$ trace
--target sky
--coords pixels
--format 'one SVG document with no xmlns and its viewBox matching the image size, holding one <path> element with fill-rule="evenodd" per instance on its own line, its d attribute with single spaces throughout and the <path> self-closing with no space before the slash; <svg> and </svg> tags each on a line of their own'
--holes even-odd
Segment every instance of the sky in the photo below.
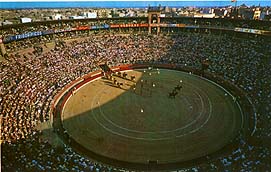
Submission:
<svg viewBox="0 0 271 172">
<path fill-rule="evenodd" d="M 147 1 L 145 2 L 152 1 L 160 1 L 158 0 L 0 0 L 0 2 L 30 2 L 34 1 L 32 2 L 44 1 L 42 2 L 47 1 L 51 1 L 49 2 L 56 1 L 76 1 L 74 2 L 78 1 L 76 2 L 81 1 Z M 229 2 L 232 0 L 174 0 L 177 1 L 229 1 Z M 271 1 L 271 0 L 237 0 L 240 1 L 260 1 L 264 2 Z M 173 0 L 161 0 L 164 1 L 175 1 Z"/>
</svg>

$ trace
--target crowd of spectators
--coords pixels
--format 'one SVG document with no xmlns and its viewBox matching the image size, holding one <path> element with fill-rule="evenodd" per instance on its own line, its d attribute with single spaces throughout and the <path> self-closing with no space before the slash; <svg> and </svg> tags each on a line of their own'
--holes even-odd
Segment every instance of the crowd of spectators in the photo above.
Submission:
<svg viewBox="0 0 271 172">
<path fill-rule="evenodd" d="M 120 24 L 143 23 L 147 23 L 147 18 L 142 19 L 140 18 L 134 19 L 136 18 L 130 18 L 120 19 L 116 18 L 114 19 L 107 18 L 103 19 L 90 19 L 70 20 L 64 20 L 48 21 L 32 23 L 27 23 L 23 24 L 13 25 L 2 26 L 0 32 L 3 38 L 7 37 L 26 33 L 31 32 L 44 31 L 53 30 L 57 31 L 66 30 L 70 30 L 77 27 L 82 26 L 98 26 L 106 24 L 110 25 L 111 24 Z"/>
<path fill-rule="evenodd" d="M 2 35 L 2 38 L 5 42 L 7 38 L 11 36 L 23 34 L 31 32 L 46 31 L 51 31 L 55 33 L 54 35 L 50 34 L 41 36 L 34 38 L 29 39 L 25 39 L 21 41 L 12 41 L 6 45 L 8 50 L 13 51 L 15 47 L 17 49 L 18 47 L 23 48 L 31 47 L 33 45 L 33 41 L 36 42 L 45 43 L 60 37 L 77 36 L 79 32 L 70 31 L 74 29 L 81 26 L 98 26 L 116 24 L 125 24 L 146 23 L 148 22 L 147 18 L 132 18 L 116 18 L 92 19 L 70 20 L 61 20 L 57 21 L 29 23 L 16 25 L 2 26 L 0 30 L 0 35 Z M 237 27 L 253 29 L 257 29 L 269 31 L 271 30 L 271 26 L 270 22 L 258 21 L 253 20 L 249 21 L 245 20 L 218 19 L 195 18 L 177 17 L 179 18 L 161 18 L 161 24 L 185 24 L 189 26 L 197 26 L 205 28 L 213 28 L 233 29 Z M 80 34 L 89 34 L 90 31 L 80 31 Z M 144 30 L 148 28 L 136 28 L 139 30 Z"/>
<path fill-rule="evenodd" d="M 258 41 L 234 38 L 230 40 L 228 36 L 213 36 L 201 34 L 191 35 L 180 34 L 174 38 L 176 43 L 173 46 L 171 51 L 164 57 L 160 59 L 163 62 L 186 65 L 199 68 L 201 64 L 200 59 L 205 59 L 207 58 L 212 62 L 208 70 L 210 72 L 220 76 L 233 83 L 244 90 L 250 98 L 250 101 L 256 106 L 256 118 L 257 128 L 255 133 L 253 133 L 255 137 L 259 139 L 264 138 L 270 138 L 271 134 L 271 111 L 271 70 L 269 70 L 271 62 L 270 56 L 271 52 L 270 50 L 271 46 L 270 42 Z M 253 146 L 252 142 L 247 142 L 240 138 L 240 147 L 229 156 L 220 159 L 223 166 L 219 168 L 216 163 L 212 162 L 205 170 L 206 170 L 210 167 L 220 170 L 227 169 L 235 171 L 263 171 L 270 168 L 270 147 L 266 147 L 257 143 L 258 147 Z M 262 163 L 266 164 L 261 167 L 254 167 Z M 262 157 L 268 158 L 262 161 Z"/>
<path fill-rule="evenodd" d="M 98 69 L 96 64 L 105 61 L 111 66 L 134 63 L 170 63 L 199 68 L 202 60 L 208 58 L 211 63 L 209 72 L 219 75 L 244 90 L 256 108 L 257 124 L 252 137 L 260 139 L 271 137 L 271 82 L 270 57 L 271 43 L 237 38 L 224 35 L 217 35 L 183 32 L 173 35 L 149 35 L 145 33 L 137 34 L 116 34 L 112 33 L 92 34 L 88 37 L 67 43 L 63 41 L 56 42 L 53 49 L 44 53 L 8 55 L 5 61 L 0 63 L 0 103 L 2 154 L 2 171 L 120 171 L 125 169 L 115 168 L 87 159 L 76 153 L 72 149 L 65 145 L 61 148 L 52 146 L 47 140 L 41 139 L 42 131 L 37 130 L 37 125 L 49 121 L 51 104 L 54 97 L 65 85 L 78 78 Z M 237 139 L 240 146 L 230 154 L 217 159 L 208 159 L 207 162 L 187 169 L 180 169 L 180 171 L 263 171 L 271 168 L 271 148 L 264 145 L 254 144 L 241 135 Z"/>
</svg>

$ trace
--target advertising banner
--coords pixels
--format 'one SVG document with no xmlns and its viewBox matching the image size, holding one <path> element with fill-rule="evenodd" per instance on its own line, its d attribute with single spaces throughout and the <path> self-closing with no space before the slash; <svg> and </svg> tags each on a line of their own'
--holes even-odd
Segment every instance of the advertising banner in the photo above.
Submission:
<svg viewBox="0 0 271 172">
<path fill-rule="evenodd" d="M 120 27 L 139 27 L 141 25 L 137 24 L 120 24 Z"/>
<path fill-rule="evenodd" d="M 55 33 L 55 31 L 51 29 L 52 30 L 48 30 L 42 31 L 42 35 L 46 35 Z"/>
<path fill-rule="evenodd" d="M 79 26 L 75 29 L 78 30 L 80 31 L 81 30 L 89 30 L 91 28 L 88 26 Z"/>
<path fill-rule="evenodd" d="M 256 34 L 261 34 L 264 32 L 261 30 L 256 29 L 242 28 L 235 28 L 234 31 L 239 32 L 251 33 Z"/>
<path fill-rule="evenodd" d="M 30 32 L 17 35 L 11 36 L 6 37 L 4 40 L 4 42 L 8 42 L 16 40 L 28 38 L 42 35 L 42 31 L 39 31 L 35 32 Z"/>
<path fill-rule="evenodd" d="M 168 27 L 169 25 L 170 24 L 162 23 L 161 22 L 160 27 Z"/>
<path fill-rule="evenodd" d="M 110 25 L 106 24 L 105 25 L 104 23 L 103 28 L 108 29 L 106 28 L 110 28 Z"/>
<path fill-rule="evenodd" d="M 111 23 L 110 28 L 119 28 L 119 24 L 112 24 Z"/>
<path fill-rule="evenodd" d="M 99 29 L 107 29 L 111 27 L 111 25 L 105 24 L 101 25 L 90 26 L 90 29 L 94 30 Z"/>
<path fill-rule="evenodd" d="M 266 35 L 270 35 L 271 37 L 271 31 L 267 31 L 263 30 L 261 33 L 261 34 Z"/>
<path fill-rule="evenodd" d="M 98 26 L 91 26 L 90 29 L 94 30 L 98 29 Z"/>
<path fill-rule="evenodd" d="M 176 24 L 177 27 L 185 27 L 187 25 L 183 24 Z"/>
<path fill-rule="evenodd" d="M 119 28 L 134 27 L 148 27 L 148 24 L 146 23 L 142 24 L 112 24 L 111 23 L 110 28 Z"/>
<path fill-rule="evenodd" d="M 177 25 L 175 24 L 169 24 L 168 28 L 169 27 L 177 27 Z"/>
<path fill-rule="evenodd" d="M 185 28 L 199 28 L 199 26 L 198 26 L 188 25 L 190 26 L 185 26 Z"/>
<path fill-rule="evenodd" d="M 159 24 L 155 23 L 150 24 L 151 27 L 159 27 Z"/>
<path fill-rule="evenodd" d="M 36 31 L 38 32 L 30 32 L 18 35 L 15 35 L 15 40 L 20 39 L 22 39 L 32 37 L 38 36 L 42 35 L 42 32 L 40 31 Z"/>
<path fill-rule="evenodd" d="M 72 28 L 68 27 L 70 28 L 65 28 L 65 31 L 69 32 L 70 30 L 71 32 L 73 28 Z"/>
<path fill-rule="evenodd" d="M 65 32 L 65 29 L 57 29 L 56 28 L 55 33 L 58 33 Z"/>
<path fill-rule="evenodd" d="M 142 23 L 144 24 L 139 24 L 139 27 L 148 27 L 148 23 Z"/>
<path fill-rule="evenodd" d="M 6 36 L 8 37 L 4 37 L 3 40 L 4 43 L 10 42 L 15 40 L 15 36 Z"/>
</svg>

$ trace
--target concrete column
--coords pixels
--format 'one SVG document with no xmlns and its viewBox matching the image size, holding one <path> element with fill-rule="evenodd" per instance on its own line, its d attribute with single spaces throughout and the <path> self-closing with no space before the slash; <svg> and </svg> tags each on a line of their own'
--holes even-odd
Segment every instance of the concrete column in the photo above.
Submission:
<svg viewBox="0 0 271 172">
<path fill-rule="evenodd" d="M 1 54 L 3 57 L 5 53 L 6 55 L 6 50 L 4 44 L 1 42 L 0 44 Z"/>
<path fill-rule="evenodd" d="M 152 18 L 152 14 L 150 12 L 148 15 L 148 25 L 149 23 L 148 29 L 148 33 L 151 34 L 151 26 L 150 26 Z"/>
<path fill-rule="evenodd" d="M 158 25 L 160 24 L 160 13 L 157 14 L 158 18 L 157 20 L 159 21 L 157 21 Z M 160 27 L 159 25 L 157 28 L 157 36 L 160 32 Z"/>
</svg>

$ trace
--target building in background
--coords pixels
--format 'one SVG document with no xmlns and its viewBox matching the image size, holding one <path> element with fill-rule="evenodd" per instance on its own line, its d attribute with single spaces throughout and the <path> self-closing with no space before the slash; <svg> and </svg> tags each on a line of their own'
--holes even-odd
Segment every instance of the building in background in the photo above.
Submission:
<svg viewBox="0 0 271 172">
<path fill-rule="evenodd" d="M 21 23 L 28 23 L 32 22 L 32 19 L 30 18 L 25 18 L 27 17 L 23 18 L 20 19 Z"/>
<path fill-rule="evenodd" d="M 255 20 L 259 20 L 261 17 L 261 12 L 260 8 L 256 8 L 254 12 L 253 20 L 254 19 Z"/>
<path fill-rule="evenodd" d="M 84 15 L 86 18 L 97 18 L 97 12 L 85 12 Z"/>
<path fill-rule="evenodd" d="M 49 17 L 53 20 L 59 20 L 63 19 L 63 16 L 60 14 L 54 14 L 56 15 L 52 15 Z"/>
</svg>

